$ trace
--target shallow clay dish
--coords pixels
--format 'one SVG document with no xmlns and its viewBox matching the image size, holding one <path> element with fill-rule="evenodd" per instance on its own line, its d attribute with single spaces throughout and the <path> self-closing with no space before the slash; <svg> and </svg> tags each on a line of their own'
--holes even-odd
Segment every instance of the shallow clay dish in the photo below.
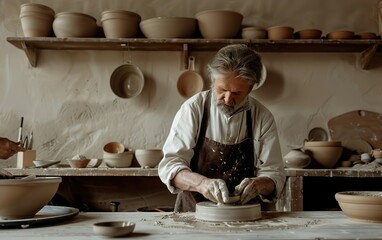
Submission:
<svg viewBox="0 0 382 240">
<path fill-rule="evenodd" d="M 196 18 L 176 17 L 158 17 L 156 18 L 146 19 L 139 24 L 142 32 L 147 38 L 192 38 L 196 30 L 197 22 Z"/>
<path fill-rule="evenodd" d="M 335 32 L 331 32 L 327 34 L 327 38 L 330 39 L 352 39 L 354 36 L 354 32 L 350 31 L 333 31 Z"/>
<path fill-rule="evenodd" d="M 224 221 L 248 221 L 260 219 L 262 217 L 260 204 L 235 205 L 224 204 L 220 205 L 208 201 L 200 202 L 196 204 L 195 218 L 200 220 L 207 221 L 221 222 Z"/>
<path fill-rule="evenodd" d="M 205 38 L 210 39 L 217 38 L 215 39 L 224 38 L 235 38 L 238 34 L 240 32 L 242 20 L 243 20 L 243 15 L 237 12 L 228 10 L 206 10 L 196 14 L 196 18 L 198 21 L 198 26 L 202 36 Z"/>
<path fill-rule="evenodd" d="M 103 222 L 95 223 L 93 226 L 93 231 L 97 234 L 108 237 L 120 237 L 125 236 L 133 232 L 133 231 L 135 227 L 135 223 L 127 221 L 112 221 L 108 222 Z"/>
<path fill-rule="evenodd" d="M 121 98 L 130 98 L 134 97 L 138 95 L 142 92 L 144 85 L 144 78 L 143 74 L 140 69 L 136 66 L 132 64 L 125 64 L 116 68 L 113 72 L 110 78 L 110 86 L 114 94 Z"/>
<path fill-rule="evenodd" d="M 367 222 L 375 222 L 382 223 L 382 192 L 376 191 L 349 191 L 345 192 L 339 192 L 335 194 L 335 197 L 338 202 L 340 207 L 345 214 L 351 219 L 356 221 Z"/>
</svg>

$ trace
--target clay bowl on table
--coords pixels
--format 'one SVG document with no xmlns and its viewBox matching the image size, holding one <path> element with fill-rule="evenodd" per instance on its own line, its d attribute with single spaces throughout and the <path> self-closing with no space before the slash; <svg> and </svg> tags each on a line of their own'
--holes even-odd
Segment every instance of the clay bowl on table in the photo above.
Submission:
<svg viewBox="0 0 382 240">
<path fill-rule="evenodd" d="M 245 39 L 263 39 L 267 38 L 267 30 L 266 30 L 262 28 L 256 27 L 246 27 L 242 29 L 241 34 L 242 38 Z"/>
<path fill-rule="evenodd" d="M 51 200 L 57 191 L 62 179 L 59 177 L 38 177 L 27 180 L 23 179 L 0 179 L 0 219 L 5 219 L 9 220 L 14 219 L 33 218 L 36 213 Z"/>
<path fill-rule="evenodd" d="M 353 39 L 354 37 L 354 32 L 350 31 L 333 31 L 335 32 L 331 32 L 327 34 L 327 38 L 330 39 Z"/>
<path fill-rule="evenodd" d="M 309 142 L 305 142 L 303 148 L 304 152 L 310 155 L 310 157 L 318 163 L 323 167 L 330 169 L 334 167 L 340 159 L 343 149 L 340 141 L 311 141 Z"/>
<path fill-rule="evenodd" d="M 304 39 L 317 39 L 321 38 L 322 32 L 321 30 L 317 29 L 305 29 L 303 30 L 297 31 L 294 35 L 297 37 L 295 38 Z"/>
<path fill-rule="evenodd" d="M 132 151 L 124 151 L 126 152 L 118 153 L 110 153 L 104 152 L 103 156 L 103 160 L 105 163 L 107 167 L 118 168 L 126 168 L 131 166 L 134 155 L 134 152 Z"/>
<path fill-rule="evenodd" d="M 378 191 L 346 191 L 344 192 L 339 192 L 335 194 L 335 198 L 338 202 L 341 209 L 347 217 L 356 221 L 365 222 L 375 222 L 382 223 L 382 192 Z"/>
<path fill-rule="evenodd" d="M 21 5 L 20 12 L 20 19 L 23 32 L 25 37 L 49 37 L 52 31 L 52 24 L 54 20 L 54 16 L 55 14 L 54 10 L 47 6 L 40 4 L 30 3 L 26 3 Z"/>
<path fill-rule="evenodd" d="M 94 37 L 97 35 L 98 27 L 96 23 L 96 19 L 89 15 L 83 13 L 71 12 L 63 12 L 56 14 L 55 18 L 53 22 L 53 30 L 56 36 L 60 38 L 79 37 Z"/>
<path fill-rule="evenodd" d="M 141 167 L 148 167 L 152 168 L 157 166 L 161 160 L 163 156 L 163 153 L 161 149 L 136 149 L 135 152 L 135 156 L 138 162 Z"/>
<path fill-rule="evenodd" d="M 272 26 L 274 27 L 270 27 L 267 29 L 268 33 L 268 39 L 273 40 L 289 39 L 293 39 L 294 28 L 287 26 Z"/>
<path fill-rule="evenodd" d="M 196 31 L 197 22 L 195 18 L 179 17 L 158 17 L 154 18 L 150 18 L 143 21 L 139 24 L 142 32 L 146 38 L 189 38 L 193 37 Z"/>
<path fill-rule="evenodd" d="M 68 159 L 68 162 L 71 168 L 86 168 L 90 161 L 90 159 Z"/>
<path fill-rule="evenodd" d="M 123 143 L 117 142 L 110 142 L 106 144 L 105 144 L 103 148 L 103 151 L 109 153 L 121 153 L 125 151 L 125 147 Z"/>
<path fill-rule="evenodd" d="M 238 34 L 240 32 L 242 20 L 243 20 L 243 15 L 237 12 L 228 10 L 206 10 L 208 11 L 203 11 L 196 14 L 195 16 L 198 22 L 198 26 L 201 34 L 203 38 L 210 39 L 218 39 L 235 38 Z"/>
<path fill-rule="evenodd" d="M 120 237 L 125 236 L 133 232 L 135 227 L 135 223 L 127 221 L 112 221 L 108 222 L 101 222 L 93 224 L 93 231 L 97 234 L 108 237 Z"/>
<path fill-rule="evenodd" d="M 107 38 L 132 38 L 137 35 L 141 18 L 138 14 L 133 12 L 122 10 L 106 10 L 101 13 L 101 21 L 104 33 Z"/>
</svg>

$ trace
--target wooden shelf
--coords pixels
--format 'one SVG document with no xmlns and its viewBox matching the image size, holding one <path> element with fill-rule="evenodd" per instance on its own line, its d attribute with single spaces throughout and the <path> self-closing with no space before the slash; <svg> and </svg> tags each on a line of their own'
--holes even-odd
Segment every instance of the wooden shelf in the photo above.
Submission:
<svg viewBox="0 0 382 240">
<path fill-rule="evenodd" d="M 14 168 L 7 168 L 6 170 L 16 176 L 34 175 L 39 176 L 63 176 L 61 177 L 70 176 L 130 176 L 158 177 L 158 172 L 157 168 L 152 168 L 146 169 L 138 167 L 124 168 L 63 168 L 55 168 L 52 167 L 48 168 L 26 168 L 22 169 Z"/>
<path fill-rule="evenodd" d="M 38 50 L 107 50 L 124 51 L 128 50 L 137 51 L 183 51 L 187 60 L 189 51 L 215 51 L 226 45 L 232 44 L 243 43 L 260 52 L 329 52 L 333 53 L 338 52 L 347 52 L 360 53 L 360 57 L 356 59 L 362 68 L 366 69 L 375 54 L 382 52 L 382 40 L 342 40 L 322 39 L 304 40 L 298 39 L 278 40 L 258 39 L 260 40 L 237 39 L 158 39 L 136 38 L 117 39 L 99 38 L 66 38 L 44 37 L 33 38 L 19 37 L 8 37 L 6 40 L 16 47 L 24 51 L 30 63 L 33 67 L 37 66 Z"/>
</svg>

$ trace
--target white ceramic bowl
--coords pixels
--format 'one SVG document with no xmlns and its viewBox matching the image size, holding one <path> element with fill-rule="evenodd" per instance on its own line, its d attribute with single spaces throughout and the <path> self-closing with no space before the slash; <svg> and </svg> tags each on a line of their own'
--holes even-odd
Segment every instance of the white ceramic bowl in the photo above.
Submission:
<svg viewBox="0 0 382 240">
<path fill-rule="evenodd" d="M 136 13 L 128 11 L 122 10 L 107 10 L 102 12 L 101 17 L 101 21 L 104 32 L 107 38 L 131 38 L 136 36 L 139 28 L 139 24 L 142 18 Z"/>
<path fill-rule="evenodd" d="M 111 221 L 109 222 L 101 222 L 93 224 L 93 231 L 97 234 L 108 237 L 120 237 L 125 236 L 129 234 L 133 231 L 135 227 L 135 223 L 127 221 Z"/>
<path fill-rule="evenodd" d="M 155 17 L 157 18 L 146 19 L 140 23 L 140 28 L 143 34 L 148 38 L 192 38 L 196 30 L 197 22 L 195 18 L 179 17 Z"/>
<path fill-rule="evenodd" d="M 135 152 L 135 156 L 137 160 L 141 167 L 150 167 L 152 168 L 157 166 L 161 160 L 163 156 L 163 153 L 161 149 L 136 149 Z"/>
<path fill-rule="evenodd" d="M 37 177 L 33 179 L 0 179 L 0 219 L 16 219 L 31 218 L 51 200 L 57 191 L 62 179 L 59 177 Z"/>
<path fill-rule="evenodd" d="M 348 191 L 344 192 L 339 192 L 335 194 L 335 197 L 338 202 L 340 207 L 345 214 L 351 219 L 358 221 L 365 222 L 375 222 L 382 223 L 382 192 L 378 191 Z"/>
<path fill-rule="evenodd" d="M 203 11 L 196 14 L 196 19 L 198 20 L 198 24 L 201 35 L 205 38 L 210 39 L 217 38 L 215 39 L 223 38 L 221 39 L 230 38 L 235 38 L 239 33 L 241 28 L 241 24 L 243 19 L 243 15 L 237 12 L 228 10 L 206 10 L 208 11 Z"/>
<path fill-rule="evenodd" d="M 104 153 L 103 160 L 105 162 L 106 166 L 116 168 L 126 168 L 131 166 L 134 154 L 134 152 L 132 151 L 125 151 L 127 152 L 119 153 Z"/>
<path fill-rule="evenodd" d="M 57 14 L 56 14 L 55 18 L 53 22 L 53 30 L 56 36 L 60 38 L 79 37 L 95 37 L 97 33 L 98 29 L 95 18 L 89 15 L 83 13 L 71 12 L 62 12 Z"/>
</svg>

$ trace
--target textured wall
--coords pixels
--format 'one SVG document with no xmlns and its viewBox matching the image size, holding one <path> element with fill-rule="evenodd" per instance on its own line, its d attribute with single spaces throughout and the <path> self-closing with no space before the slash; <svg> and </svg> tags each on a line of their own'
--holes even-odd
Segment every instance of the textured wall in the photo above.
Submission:
<svg viewBox="0 0 382 240">
<path fill-rule="evenodd" d="M 26 133 L 33 129 L 38 158 L 63 160 L 79 153 L 92 157 L 102 157 L 102 145 L 113 140 L 123 141 L 128 148 L 159 148 L 163 145 L 174 115 L 183 100 L 176 91 L 176 80 L 183 68 L 181 52 L 129 52 L 125 53 L 116 51 L 39 51 L 38 67 L 31 68 L 24 53 L 6 41 L 6 37 L 15 36 L 23 36 L 19 19 L 19 5 L 29 1 L 11 0 L 0 0 L 0 135 L 16 140 L 20 117 L 24 115 L 24 124 Z M 356 64 L 357 53 L 264 53 L 263 58 L 268 70 L 267 82 L 262 88 L 255 92 L 255 96 L 271 109 L 277 120 L 283 152 L 287 153 L 289 144 L 299 144 L 307 137 L 309 130 L 315 127 L 327 127 L 327 122 L 330 118 L 348 111 L 362 109 L 381 112 L 382 90 L 382 58 L 380 53 L 374 58 L 370 70 L 362 70 Z M 109 9 L 125 9 L 139 13 L 143 19 L 159 16 L 191 16 L 200 11 L 209 9 L 224 8 L 240 11 L 244 16 L 244 24 L 266 27 L 277 25 L 291 25 L 297 30 L 312 27 L 322 29 L 325 33 L 340 29 L 348 29 L 358 32 L 370 31 L 377 32 L 377 0 L 343 0 L 337 1 L 319 0 L 223 0 L 129 0 L 41 0 L 36 2 L 51 6 L 56 12 L 69 11 L 83 12 L 93 15 L 99 22 L 101 11 Z M 109 78 L 113 70 L 118 66 L 129 60 L 141 68 L 146 80 L 143 93 L 137 97 L 129 100 L 119 98 L 113 94 L 109 86 Z M 205 76 L 205 65 L 212 56 L 212 52 L 206 53 L 195 53 L 197 70 Z M 15 166 L 15 157 L 7 161 L 2 161 L 0 166 Z"/>
</svg>

